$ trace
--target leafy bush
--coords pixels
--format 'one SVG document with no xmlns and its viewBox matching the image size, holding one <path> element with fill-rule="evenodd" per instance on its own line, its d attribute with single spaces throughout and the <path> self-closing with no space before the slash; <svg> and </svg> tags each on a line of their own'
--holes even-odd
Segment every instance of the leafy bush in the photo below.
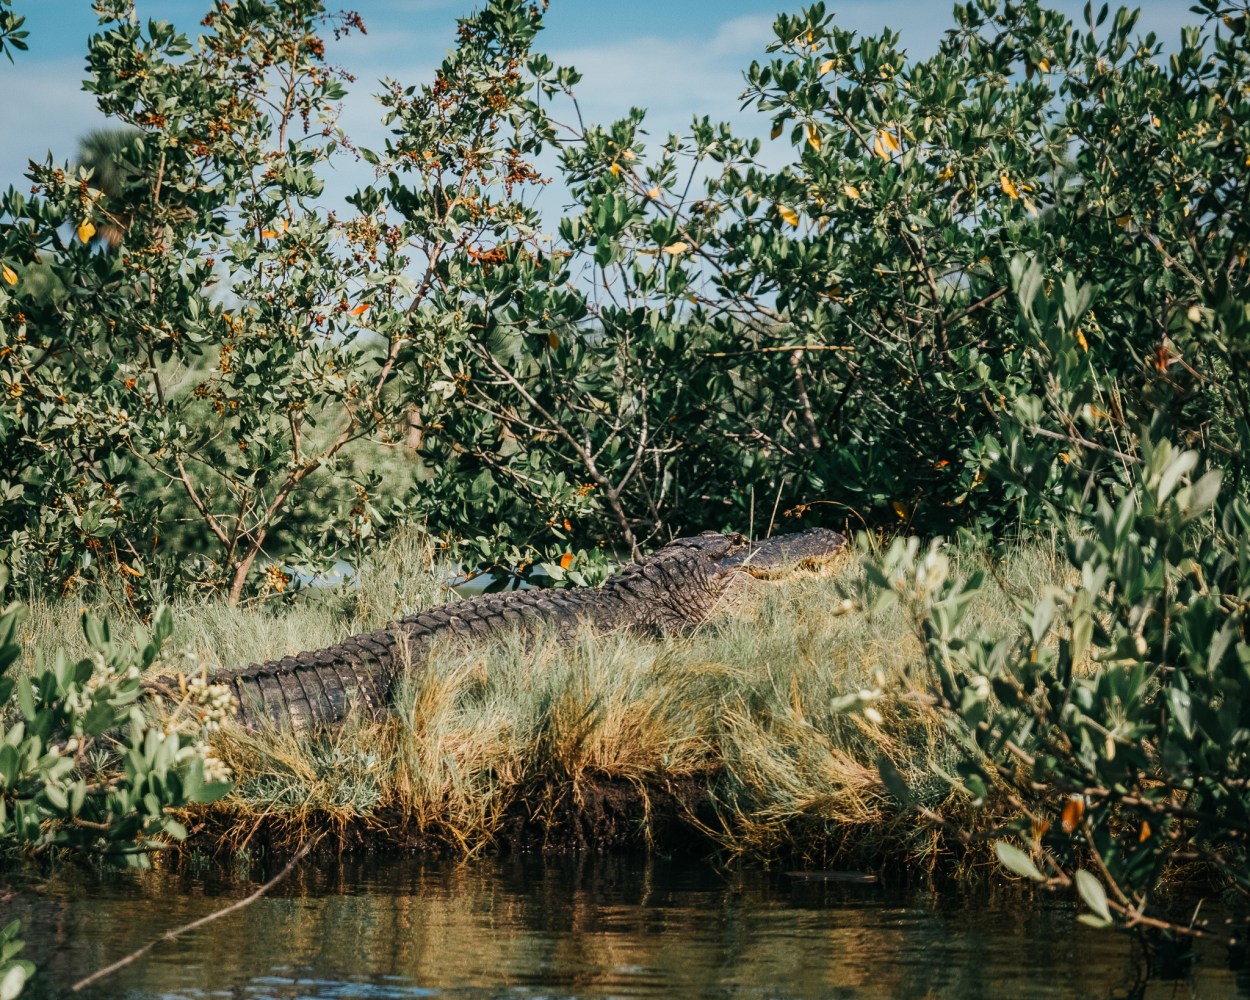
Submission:
<svg viewBox="0 0 1250 1000">
<path fill-rule="evenodd" d="M 1013 819 L 1002 830 L 1016 837 L 997 843 L 999 858 L 1010 870 L 1053 887 L 1076 887 L 1089 909 L 1085 922 L 1164 932 L 1174 937 L 1199 932 L 1158 893 L 1166 872 L 1195 864 L 1243 893 L 1250 885 L 1245 835 L 1250 817 L 1250 760 L 1245 747 L 1250 711 L 1250 645 L 1245 614 L 1250 594 L 1250 506 L 1241 495 L 1219 495 L 1226 473 L 1162 436 L 1171 421 L 1163 414 L 1150 429 L 1121 439 L 1113 462 L 1121 481 L 1093 485 L 1088 471 L 1109 460 L 1105 449 L 1073 437 L 1063 491 L 1051 508 L 1054 524 L 1068 535 L 1069 582 L 1034 600 L 1020 600 L 1019 630 L 1007 637 L 977 635 L 967 627 L 966 610 L 986 582 L 982 573 L 959 579 L 938 541 L 922 556 L 918 541 L 897 540 L 870 571 L 859 599 L 870 605 L 903 600 L 926 650 L 929 704 L 962 734 L 964 755 L 957 782 L 976 803 L 991 802 Z M 1053 341 L 1077 319 L 1091 295 L 1068 280 L 1056 284 L 1047 297 L 1023 265 L 1016 267 L 1027 319 L 1043 318 L 1044 338 Z M 991 467 L 1019 482 L 1029 429 L 1046 418 L 1041 400 L 1020 405 L 1029 426 L 1005 424 Z M 912 794 L 886 764 L 881 776 L 899 799 L 910 805 Z M 1055 381 L 1079 394 L 1086 381 L 1060 364 Z M 1072 511 L 1089 511 L 1087 518 L 1064 525 Z"/>
<path fill-rule="evenodd" d="M 193 681 L 171 715 L 158 724 L 151 723 L 136 703 L 142 693 L 140 675 L 155 663 L 173 624 L 167 611 L 158 616 L 152 637 L 137 636 L 134 646 L 114 641 L 106 624 L 85 616 L 83 624 L 92 654 L 72 664 L 62 656 L 50 665 L 37 664 L 34 674 L 14 677 L 9 671 L 22 652 L 17 640 L 23 612 L 18 604 L 0 610 L 0 814 L 0 848 L 11 849 L 19 844 L 38 851 L 62 848 L 101 857 L 126 865 L 146 865 L 149 853 L 186 837 L 188 831 L 169 811 L 191 804 L 213 802 L 229 791 L 229 773 L 202 741 L 206 725 L 210 730 L 228 709 L 220 689 Z M 0 931 L 0 992 L 13 997 L 33 969 L 13 957 L 20 948 L 15 924 Z"/>
<path fill-rule="evenodd" d="M 642 110 L 608 126 L 574 126 L 577 73 L 533 51 L 542 11 L 519 0 L 496 0 L 460 23 L 457 47 L 423 88 L 392 81 L 382 96 L 393 135 L 381 151 L 359 151 L 378 171 L 343 219 L 317 206 L 327 163 L 352 149 L 331 111 L 345 86 L 327 64 L 320 32 L 360 29 L 355 14 L 328 18 L 319 2 L 212 6 L 198 43 L 116 1 L 101 7 L 105 30 L 90 42 L 90 85 L 105 112 L 134 130 L 122 171 L 32 165 L 38 193 L 0 198 L 0 362 L 5 554 L 15 572 L 61 589 L 112 580 L 150 602 L 166 581 L 244 595 L 282 590 L 294 565 L 323 566 L 397 522 L 419 520 L 475 563 L 587 581 L 611 557 L 695 528 L 744 526 L 773 503 L 790 514 L 935 530 L 1028 531 L 1072 454 L 1113 456 L 1125 434 L 1163 412 L 1173 439 L 1203 444 L 1240 492 L 1250 423 L 1244 376 L 1248 111 L 1246 15 L 1206 0 L 1204 18 L 1165 60 L 1159 39 L 1134 37 L 1135 14 L 1089 9 L 1083 26 L 1033 3 L 970 2 L 930 59 L 909 59 L 893 33 L 862 38 L 839 28 L 822 3 L 777 19 L 773 58 L 748 68 L 746 98 L 794 148 L 793 162 L 777 171 L 760 166 L 761 143 L 706 120 L 648 150 Z M 1022 256 L 1047 288 L 1070 272 L 1093 292 L 1047 340 L 1019 305 Z M 987 489 L 983 465 L 1004 418 L 1024 426 L 1032 479 L 1005 490 Z M 553 144 L 576 205 L 548 226 L 522 195 L 543 183 L 533 157 Z M 1065 401 L 1056 398 L 1058 365 L 1087 376 Z"/>
</svg>

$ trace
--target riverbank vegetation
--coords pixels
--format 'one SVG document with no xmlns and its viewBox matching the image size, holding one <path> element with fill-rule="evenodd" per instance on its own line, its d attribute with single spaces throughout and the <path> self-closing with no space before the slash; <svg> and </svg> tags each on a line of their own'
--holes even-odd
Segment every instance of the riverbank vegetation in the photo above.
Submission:
<svg viewBox="0 0 1250 1000">
<path fill-rule="evenodd" d="M 730 856 L 828 859 L 894 851 L 922 866 L 953 845 L 988 852 L 1016 875 L 1080 895 L 1089 921 L 1181 937 L 1202 931 L 1159 899 L 1163 879 L 1184 865 L 1236 893 L 1249 893 L 1250 733 L 1250 522 L 1245 461 L 1250 451 L 1250 7 L 1204 0 L 1178 40 L 1139 34 L 1132 11 L 1089 7 L 1077 21 L 1030 2 L 960 4 L 934 55 L 910 57 L 894 33 L 856 37 L 820 3 L 777 19 L 770 49 L 745 71 L 745 94 L 790 162 L 767 168 L 760 140 L 707 121 L 655 143 L 639 110 L 610 125 L 582 124 L 576 74 L 536 50 L 545 5 L 496 0 L 460 22 L 456 47 L 426 86 L 388 81 L 380 97 L 391 133 L 382 149 L 358 151 L 377 176 L 335 211 L 319 202 L 328 164 L 356 150 L 333 117 L 344 87 L 320 35 L 362 31 L 357 14 L 328 15 L 317 0 L 211 6 L 197 40 L 107 0 L 88 53 L 89 88 L 118 125 L 120 169 L 32 162 L 33 191 L 0 195 L 0 555 L 14 591 L 31 597 L 26 669 L 66 607 L 110 605 L 215 667 L 304 648 L 446 597 L 435 550 L 494 580 L 582 585 L 677 533 L 815 523 L 864 529 L 861 547 L 828 582 L 794 581 L 695 639 L 445 649 L 414 669 L 394 722 L 315 738 L 225 731 L 180 761 L 179 780 L 225 761 L 237 781 L 213 823 L 238 843 L 259 825 L 282 837 L 310 823 L 373 824 L 404 842 L 470 852 L 534 830 L 568 845 L 589 842 L 585 817 L 643 839 L 670 815 Z M 133 685 L 94 715 L 64 715 L 101 670 L 97 634 L 77 668 L 19 684 L 4 740 L 35 763 L 110 728 Z M 572 204 L 557 220 L 536 210 L 540 152 L 553 149 Z M 78 799 L 36 791 L 48 830 L 81 827 Z M 337 592 L 296 585 L 343 559 L 360 572 Z M 172 786 L 141 799 L 149 817 L 186 804 Z M 28 793 L 0 759 L 6 804 Z M 16 50 L 21 19 L 8 13 L 0 32 Z"/>
<path fill-rule="evenodd" d="M 471 648 L 449 644 L 410 666 L 392 722 L 358 721 L 330 733 L 222 730 L 213 743 L 236 777 L 232 795 L 185 822 L 207 823 L 226 850 L 298 843 L 312 830 L 337 830 L 343 846 L 414 845 L 458 855 L 505 847 L 558 849 L 652 844 L 664 850 L 711 849 L 746 861 L 877 866 L 886 858 L 924 872 L 988 858 L 989 847 L 970 855 L 900 810 L 878 777 L 878 758 L 886 755 L 929 807 L 971 818 L 969 800 L 940 775 L 953 772 L 960 754 L 936 717 L 924 709 L 923 646 L 901 608 L 854 607 L 847 597 L 865 585 L 863 554 L 847 552 L 827 574 L 804 572 L 785 582 L 755 581 L 749 594 L 693 637 L 650 641 L 625 633 L 564 645 L 552 638 Z M 225 603 L 179 607 L 168 647 L 210 671 L 293 653 L 381 626 L 406 609 L 434 604 L 453 570 L 421 541 L 402 536 L 361 570 L 348 610 L 341 594 L 323 594 L 321 607 L 231 609 Z M 1001 558 L 983 550 L 965 550 L 955 561 L 965 576 L 995 566 L 995 581 L 969 607 L 969 625 L 985 636 L 1011 633 L 1015 600 L 1033 600 L 1064 581 L 1063 559 L 1053 548 L 1037 542 Z M 63 647 L 64 606 L 59 602 L 34 605 L 23 636 L 28 657 Z M 869 715 L 847 710 L 871 697 Z"/>
</svg>

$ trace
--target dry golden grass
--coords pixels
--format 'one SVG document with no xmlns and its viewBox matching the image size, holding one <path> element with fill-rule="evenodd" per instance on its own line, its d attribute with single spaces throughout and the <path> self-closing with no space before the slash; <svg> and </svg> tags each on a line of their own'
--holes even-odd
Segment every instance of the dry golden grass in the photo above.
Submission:
<svg viewBox="0 0 1250 1000">
<path fill-rule="evenodd" d="M 228 730 L 215 741 L 237 776 L 235 792 L 214 810 L 229 843 L 243 843 L 255 830 L 372 829 L 378 837 L 470 854 L 492 846 L 510 822 L 538 831 L 568 815 L 606 783 L 635 790 L 637 839 L 649 839 L 651 799 L 661 790 L 681 788 L 690 803 L 685 832 L 706 837 L 725 854 L 764 860 L 783 857 L 826 863 L 887 856 L 932 866 L 940 843 L 935 831 L 900 817 L 878 778 L 877 758 L 890 759 L 923 803 L 956 818 L 968 812 L 947 781 L 955 756 L 941 723 L 912 696 L 927 683 L 920 645 L 902 611 L 833 613 L 862 573 L 860 556 L 847 553 L 826 575 L 801 574 L 785 581 L 753 584 L 748 596 L 694 636 L 651 641 L 624 634 L 582 638 L 566 646 L 549 637 L 504 640 L 486 649 L 444 645 L 407 669 L 393 719 L 380 724 L 358 721 L 323 735 Z M 362 573 L 355 594 L 323 595 L 277 612 L 225 610 L 211 606 L 181 608 L 175 644 L 186 641 L 216 664 L 245 663 L 331 642 L 408 610 L 444 601 L 447 570 L 436 566 L 430 553 L 409 544 L 402 557 Z M 1063 578 L 1062 558 L 1044 546 L 992 558 L 973 550 L 957 553 L 960 571 L 989 566 L 993 580 L 972 610 L 974 626 L 991 636 L 1016 627 L 1013 598 L 1029 598 Z M 867 688 L 881 688 L 877 721 L 833 709 L 835 698 Z"/>
</svg>

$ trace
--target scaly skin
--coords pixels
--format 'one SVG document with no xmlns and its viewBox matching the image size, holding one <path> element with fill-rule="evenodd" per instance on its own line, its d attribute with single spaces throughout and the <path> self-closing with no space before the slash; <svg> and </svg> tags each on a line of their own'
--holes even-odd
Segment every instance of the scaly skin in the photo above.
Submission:
<svg viewBox="0 0 1250 1000">
<path fill-rule="evenodd" d="M 405 662 L 421 658 L 424 646 L 445 636 L 485 641 L 511 632 L 551 629 L 568 639 L 582 626 L 599 633 L 623 629 L 649 634 L 686 633 L 703 623 L 747 576 L 768 577 L 827 560 L 846 544 L 843 535 L 818 528 L 753 544 L 743 536 L 706 532 L 696 537 L 678 539 L 607 580 L 601 588 L 517 591 L 476 597 L 405 617 L 374 633 L 354 636 L 335 646 L 274 660 L 210 678 L 213 683 L 228 684 L 239 703 L 238 721 L 252 729 L 266 721 L 298 728 L 339 722 L 354 708 L 376 718 L 389 711 L 392 690 Z"/>
</svg>

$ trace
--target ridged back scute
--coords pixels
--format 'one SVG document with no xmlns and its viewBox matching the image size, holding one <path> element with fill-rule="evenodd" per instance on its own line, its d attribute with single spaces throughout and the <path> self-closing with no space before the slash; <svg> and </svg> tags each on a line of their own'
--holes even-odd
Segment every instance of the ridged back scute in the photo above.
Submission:
<svg viewBox="0 0 1250 1000">
<path fill-rule="evenodd" d="M 621 624 L 647 632 L 689 632 L 705 621 L 725 595 L 733 572 L 727 574 L 724 568 L 733 557 L 749 548 L 749 541 L 742 535 L 705 532 L 700 535 L 675 539 L 650 556 L 628 567 L 605 583 L 602 590 L 627 607 L 629 620 Z"/>
</svg>

